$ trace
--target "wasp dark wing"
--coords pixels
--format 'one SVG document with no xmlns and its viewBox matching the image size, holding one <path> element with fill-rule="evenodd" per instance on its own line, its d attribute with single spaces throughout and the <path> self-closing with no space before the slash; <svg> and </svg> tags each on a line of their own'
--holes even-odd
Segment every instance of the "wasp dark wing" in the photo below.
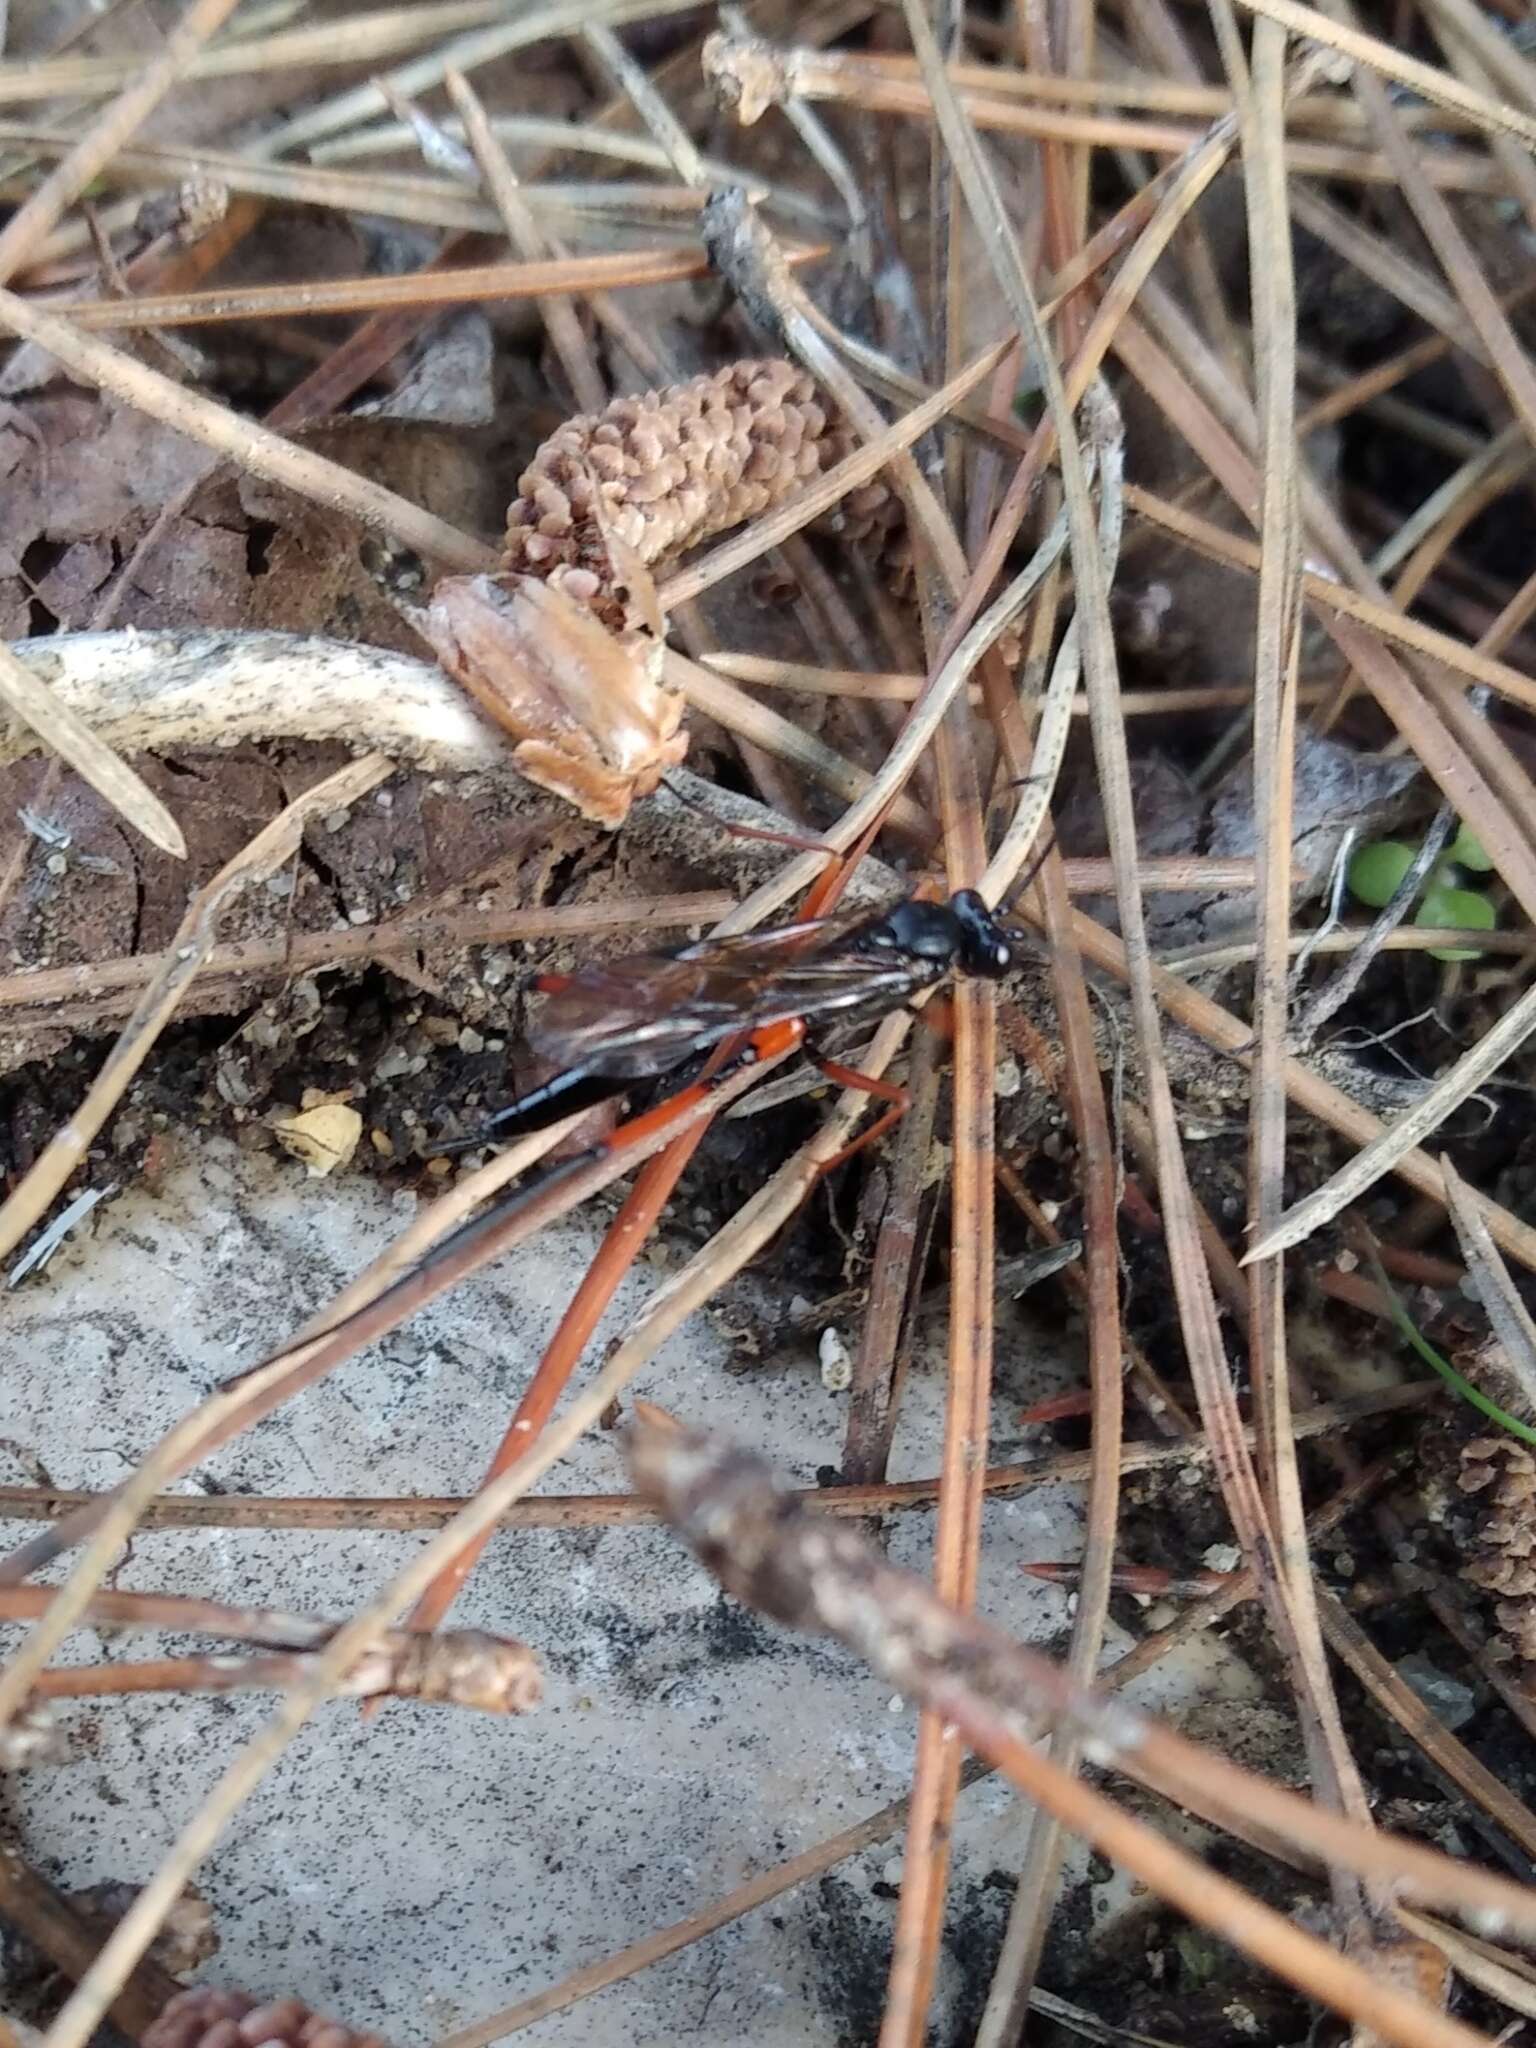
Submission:
<svg viewBox="0 0 1536 2048">
<path fill-rule="evenodd" d="M 533 1049 L 561 1066 L 624 1079 L 665 1072 L 730 1033 L 796 1017 L 891 1006 L 927 978 L 910 960 L 858 950 L 857 939 L 875 921 L 865 912 L 767 932 L 706 941 L 675 954 L 637 954 L 580 970 L 550 999 L 528 1029 Z"/>
</svg>

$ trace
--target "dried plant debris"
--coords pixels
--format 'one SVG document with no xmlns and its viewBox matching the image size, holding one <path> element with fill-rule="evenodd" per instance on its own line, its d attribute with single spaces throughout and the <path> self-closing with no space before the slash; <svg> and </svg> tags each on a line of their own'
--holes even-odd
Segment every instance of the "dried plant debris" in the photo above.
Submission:
<svg viewBox="0 0 1536 2048">
<path fill-rule="evenodd" d="M 187 1885 L 173 1905 L 149 1952 L 149 1961 L 170 1978 L 184 1981 L 218 1952 L 221 1940 L 212 1906 L 197 1886 Z M 8 1927 L 0 1941 L 0 1978 L 12 2010 L 20 2009 L 30 2021 L 43 2024 L 56 2013 L 70 1987 L 55 1963 L 21 1932 Z M 82 1931 L 98 1943 L 103 1943 L 136 1900 L 139 1888 L 124 1880 L 110 1879 L 61 1894 L 60 1901 Z"/>
<path fill-rule="evenodd" d="M 196 1986 L 173 1998 L 141 2039 L 141 2048 L 388 2048 L 382 2037 L 321 2016 L 297 1997 L 260 2001 L 243 1992 Z"/>
<path fill-rule="evenodd" d="M 1381 757 L 1303 729 L 1296 742 L 1292 861 L 1300 872 L 1295 887 L 1296 902 L 1305 901 L 1327 886 L 1345 836 L 1368 839 L 1395 824 L 1410 808 L 1422 773 L 1412 757 Z M 1254 857 L 1257 852 L 1252 759 L 1242 754 L 1211 788 L 1205 788 L 1175 759 L 1148 751 L 1133 764 L 1139 844 L 1143 856 Z M 1256 902 L 1251 891 L 1230 889 L 1218 893 L 1149 891 L 1145 913 L 1160 945 L 1198 945 L 1254 924 Z M 1103 854 L 1108 846 L 1096 784 L 1085 774 L 1076 781 L 1059 819 L 1063 844 L 1070 853 Z M 1105 921 L 1114 922 L 1113 901 L 1095 899 L 1088 907 Z"/>
<path fill-rule="evenodd" d="M 335 934 L 337 960 L 395 955 L 437 988 L 458 990 L 471 1009 L 465 1021 L 508 1020 L 498 1005 L 469 997 L 475 974 L 453 929 L 456 913 L 484 919 L 497 908 L 524 908 L 546 902 L 561 866 L 593 851 L 596 836 L 570 809 L 510 773 L 448 779 L 400 774 L 371 800 L 309 827 L 300 858 L 271 884 L 247 894 L 229 911 L 220 961 L 188 991 L 187 1015 L 245 1012 L 274 978 L 282 980 L 295 941 L 312 942 L 302 959 L 312 969 L 326 964 L 323 935 Z M 110 1028 L 134 1003 L 143 983 L 125 975 L 134 958 L 152 957 L 169 942 L 192 894 L 291 798 L 345 758 L 337 747 L 179 751 L 163 762 L 141 756 L 147 778 L 174 803 L 190 847 L 185 863 L 130 844 L 102 799 L 68 777 L 44 797 L 46 767 L 34 758 L 0 768 L 0 815 L 18 820 L 1 839 L 19 854 L 19 879 L 0 913 L 0 954 L 9 975 L 50 974 L 32 1001 L 16 983 L 0 1003 L 0 1072 L 64 1046 L 78 1033 Z M 356 938 L 403 917 L 413 920 L 406 936 L 358 951 Z"/>
<path fill-rule="evenodd" d="M 160 510 L 203 473 L 207 460 L 193 442 L 169 432 L 139 412 L 71 389 L 0 407 L 0 631 L 10 640 L 88 622 L 96 598 Z"/>
<path fill-rule="evenodd" d="M 423 627 L 444 665 L 517 740 L 515 759 L 532 780 L 569 797 L 588 816 L 613 827 L 685 752 L 682 697 L 660 680 L 660 657 L 666 624 L 656 597 L 655 574 L 694 546 L 763 513 L 852 451 L 851 437 L 835 420 L 808 375 L 783 359 L 737 361 L 716 373 L 614 402 L 600 415 L 569 420 L 538 449 L 508 510 L 503 575 L 444 579 L 434 592 Z M 877 482 L 848 495 L 832 518 L 837 531 L 855 541 L 890 524 L 894 501 Z"/>
<path fill-rule="evenodd" d="M 301 631 L 416 653 L 420 641 L 379 587 L 366 555 L 370 538 L 356 522 L 255 477 L 220 470 L 205 479 L 140 560 L 116 608 L 116 620 L 143 629 L 194 625 Z M 379 482 L 466 532 L 494 534 L 501 516 L 496 457 L 507 423 L 492 437 L 422 419 L 379 418 L 325 420 L 289 434 L 298 444 Z"/>
<path fill-rule="evenodd" d="M 278 1119 L 271 1127 L 283 1148 L 303 1163 L 309 1176 L 322 1178 L 346 1167 L 351 1161 L 362 1132 L 362 1115 L 347 1102 L 327 1100 L 302 1109 L 297 1115 Z"/>
<path fill-rule="evenodd" d="M 567 798 L 583 815 L 611 828 L 622 824 L 635 797 L 652 793 L 668 768 L 681 762 L 688 746 L 681 728 L 686 700 L 662 681 L 660 615 L 652 606 L 649 622 L 616 635 L 558 585 L 527 577 L 447 578 L 436 587 L 423 627 L 445 669 L 515 738 L 513 758 L 528 779 Z M 637 566 L 622 587 L 644 587 L 645 570 Z"/>
<path fill-rule="evenodd" d="M 1501 1020 L 1530 978 L 1517 927 L 1535 906 L 1528 359 L 1533 74 L 1515 9 L 1459 0 L 1361 12 L 1257 1 L 1259 26 L 1155 1 L 1085 9 L 970 9 L 927 51 L 919 9 L 639 12 L 285 0 L 221 16 L 191 75 L 1 278 L 18 331 L 47 314 L 75 324 L 0 355 L 0 635 L 175 814 L 187 858 L 135 844 L 97 796 L 0 720 L 0 1160 L 11 1184 L 67 1127 L 96 1071 L 92 1045 L 186 958 L 186 998 L 48 1217 L 6 1259 L 48 1369 L 14 1430 L 17 1514 L 55 1515 L 57 1486 L 111 1487 L 162 1426 L 257 1344 L 322 1319 L 378 1240 L 436 1187 L 427 1230 L 521 1162 L 448 1156 L 545 1077 L 528 1031 L 539 975 L 693 938 L 785 865 L 890 765 L 963 589 L 963 563 L 991 562 L 994 590 L 1038 547 L 1066 496 L 1081 540 L 1080 487 L 1059 415 L 1041 425 L 1047 365 L 1017 337 L 1019 264 L 1091 428 L 1101 396 L 1118 412 L 1087 482 L 1114 537 L 1109 651 L 1081 549 L 1066 555 L 931 733 L 849 899 L 882 904 L 988 858 L 1045 753 L 1041 691 L 1083 651 L 1063 779 L 1048 795 L 1075 906 L 1112 927 L 1137 843 L 1162 1032 L 1125 997 L 1112 940 L 1077 925 L 1090 1000 L 1065 948 L 1033 950 L 982 1007 L 917 1035 L 889 1069 L 921 1108 L 880 1151 L 769 1181 L 833 1108 L 807 1061 L 765 1086 L 748 1061 L 614 1314 L 628 1364 L 682 1305 L 704 1303 L 666 1372 L 687 1431 L 633 1433 L 641 1489 L 739 1594 L 864 1647 L 881 1679 L 802 1651 L 826 1706 L 817 1800 L 856 1771 L 908 1839 L 826 1881 L 753 1938 L 780 2009 L 736 2000 L 709 1955 L 700 2027 L 723 2038 L 1001 2039 L 983 1969 L 1023 1860 L 1014 1935 L 1040 1888 L 1011 1799 L 980 1817 L 997 1879 L 941 1876 L 955 1812 L 927 1732 L 886 1720 L 891 1686 L 941 1716 L 956 1672 L 1009 1714 L 1048 1674 L 1020 1652 L 1072 1629 L 1096 1669 L 1114 1558 L 1111 1625 L 1133 1667 L 1189 1654 L 1183 1728 L 1276 1779 L 1383 1813 L 1434 1790 L 1437 1831 L 1470 1838 L 1449 1757 L 1363 1737 L 1351 1687 L 1334 1719 L 1304 1603 L 1280 1620 L 1268 1571 L 1228 1631 L 1196 1632 L 1243 1563 L 1237 1430 L 1281 1417 L 1279 1314 L 1302 1405 L 1342 1384 L 1380 1299 L 1330 1231 L 1298 1248 L 1278 1281 L 1233 1263 L 1270 1197 L 1330 1179 L 1368 1125 L 1320 1081 L 1387 1122 Z M 669 1819 L 737 1768 L 773 1786 L 781 1729 L 720 1667 L 775 1640 L 682 1570 L 625 1579 L 661 1533 L 603 1528 L 634 1516 L 608 1436 L 515 1505 L 483 1629 L 392 1628 L 331 1685 L 356 1700 L 404 1697 L 365 1731 L 354 1704 L 319 1717 L 318 1876 L 292 1945 L 258 1899 L 291 1879 L 303 1778 L 275 1774 L 213 1863 L 229 1977 L 304 1995 L 173 1984 L 207 1963 L 207 1908 L 185 1902 L 126 1989 L 145 2048 L 384 2048 L 383 2037 L 513 2035 L 590 1942 L 640 1940 L 729 1888 L 712 1841 Z M 509 1446 L 573 1412 L 551 1381 L 615 1271 L 637 1203 L 596 1258 L 590 1216 L 317 1386 L 163 1517 L 191 1580 L 234 1529 L 240 1566 L 303 1572 L 284 1528 L 327 1528 L 348 1571 L 467 1490 L 515 1392 Z M 1536 1682 L 1536 1453 L 1481 1419 L 1371 1406 L 1371 1432 L 1313 1444 L 1256 1446 L 1285 1513 L 1349 1494 L 1313 1558 L 1341 1573 L 1350 1626 L 1466 1698 L 1461 1738 L 1493 1750 Z M 278 1650 L 137 1660 L 75 1639 L 0 1734 L 0 1770 L 38 1858 L 120 1868 L 104 1830 L 180 1826 L 174 1688 L 238 1743 L 254 1701 L 311 1673 L 323 1631 Z M 1118 1920 L 1129 1870 L 1067 1879 L 1042 1973 L 1093 2008 L 1086 2028 L 1210 2042 L 1302 2039 L 1311 1991 L 1256 1983 L 1198 1926 L 1201 1882 L 1240 1877 L 1307 1940 L 1319 1886 L 1250 1843 L 1192 1870 L 1188 1926 L 1145 1896 Z M 36 193 L 77 132 L 132 113 L 132 81 L 168 29 L 209 0 L 0 2 L 7 206 Z M 1498 916 L 1484 952 L 1411 951 L 1411 926 L 1377 944 L 1340 856 L 1443 808 Z M 944 1473 L 933 1523 L 889 1517 L 887 1550 L 852 1533 L 864 1500 L 786 1499 L 711 1432 L 710 1316 L 732 1322 L 751 1425 L 770 1462 L 829 1489 L 865 1469 L 848 1408 L 877 1396 L 911 1473 Z M 920 546 L 884 476 L 866 482 L 774 554 L 763 529 L 900 409 L 993 351 L 912 456 L 934 489 Z M 388 1856 L 358 1881 L 336 1759 L 372 1745 L 390 1834 L 464 1860 L 453 1939 L 423 1922 L 409 1970 Z M 1520 1103 L 1536 1081 L 1529 1045 L 1424 1140 L 1496 1197 L 1498 1236 L 1534 1264 Z M 397 765 L 362 801 L 311 821 L 290 861 L 231 905 L 208 958 L 169 949 L 199 887 L 351 754 Z M 1476 1263 L 1412 1169 L 1363 1198 L 1389 1269 L 1448 1302 Z M 546 1769 L 518 1770 L 529 1731 L 452 1715 L 432 1754 L 445 1831 L 423 1834 L 421 1752 L 386 1746 L 424 1701 L 521 1715 L 539 1702 L 522 1628 L 592 1697 L 533 1733 Z M 712 188 L 821 249 L 784 245 L 829 345 L 816 357 L 772 293 L 710 267 Z M 635 1916 L 570 1913 L 567 1895 L 474 1959 L 480 1879 L 593 1851 L 577 1883 L 623 1885 Z M 968 1490 L 983 1463 L 1088 1472 L 1087 1567 L 1018 1556 L 1041 1512 Z M 566 1793 L 561 1743 L 588 1777 L 655 1667 L 635 1783 L 603 1830 Z M 1277 1086 L 1279 949 L 1255 972 L 1258 891 L 1293 875 L 1290 1099 Z M 817 1949 L 859 1948 L 859 2011 L 811 2012 L 803 2030 L 782 1987 Z M 1333 1962 L 1381 1988 L 1404 1975 L 1336 1877 Z M 1065 1812 L 1152 1726 L 1103 1700 L 1067 1724 L 1097 1740 Z M 442 129 L 444 88 L 471 77 L 509 179 Z M 122 1270 L 222 1297 L 166 1337 L 148 1282 L 131 1337 Z M 1030 1625 L 992 1633 L 907 1568 L 991 1590 Z M 1428 1566 L 1437 1539 L 1496 1639 L 1496 1670 Z M 1269 679 L 1294 656 L 1299 739 L 1276 760 Z M 389 1926 L 372 1982 L 362 1947 L 324 1932 L 355 1907 Z M 103 1443 L 56 1373 L 89 1375 L 124 1433 Z M 139 1894 L 67 1895 L 93 1947 Z M 90 1753 L 75 1805 L 20 1767 Z M 259 1185 L 285 1219 L 267 1266 L 245 1209 Z M 1105 1396 L 1129 1359 L 1124 1488 Z M 614 1985 L 592 2040 L 647 2034 Z M 1338 1031 L 1296 1027 L 1308 989 L 1339 994 Z M 1468 1378 L 1496 1388 L 1498 1358 L 1456 1326 Z M 463 1781 L 480 1788 L 488 1862 L 466 1832 Z M 748 528 L 701 576 L 679 570 L 719 536 Z M 1088 1248 L 1041 1276 L 1040 1244 Z"/>
<path fill-rule="evenodd" d="M 1536 1670 L 1536 1453 L 1507 1433 L 1476 1437 L 1461 1448 L 1457 1483 L 1478 1514 L 1473 1551 L 1462 1567 L 1464 1578 L 1490 1596 L 1500 1636 L 1509 1654 L 1519 1661 L 1527 1678 Z"/>
</svg>

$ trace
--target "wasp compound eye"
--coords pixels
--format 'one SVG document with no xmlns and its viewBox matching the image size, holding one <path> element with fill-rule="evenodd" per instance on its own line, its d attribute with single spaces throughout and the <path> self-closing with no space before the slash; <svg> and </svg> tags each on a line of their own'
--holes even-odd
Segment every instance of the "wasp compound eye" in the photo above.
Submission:
<svg viewBox="0 0 1536 2048">
<path fill-rule="evenodd" d="M 961 890 L 951 899 L 950 910 L 959 932 L 958 964 L 966 972 L 988 978 L 1000 978 L 1011 969 L 1014 959 L 1012 940 L 980 896 L 974 890 Z"/>
</svg>

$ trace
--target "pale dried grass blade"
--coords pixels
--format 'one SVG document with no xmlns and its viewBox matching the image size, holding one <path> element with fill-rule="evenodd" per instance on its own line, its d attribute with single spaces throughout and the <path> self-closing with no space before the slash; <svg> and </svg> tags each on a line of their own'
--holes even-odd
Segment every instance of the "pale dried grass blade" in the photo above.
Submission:
<svg viewBox="0 0 1536 2048">
<path fill-rule="evenodd" d="M 1073 1678 L 1090 1684 L 1099 1665 L 1112 1582 L 1124 1407 L 1121 1373 L 1125 1347 L 1119 1290 L 1115 1219 L 1119 1196 L 1118 1160 L 1097 1057 L 1082 958 L 1071 941 L 1065 863 L 1053 848 L 1043 863 L 1039 887 L 1045 909 L 1066 1069 L 1066 1089 L 1083 1162 L 1093 1440 L 1082 1577 L 1067 1664 Z M 1002 2048 L 1018 2039 L 1031 2003 L 1046 1931 L 1056 1903 L 1065 1839 L 1058 1821 L 1035 1815 L 975 2048 Z M 1034 733 L 1030 780 L 991 867 L 1023 858 L 1035 834 L 1025 815 L 1040 783 L 1048 796 L 1064 753 L 1081 666 L 1079 621 L 1074 614 L 1062 639 Z M 1124 450 L 1119 418 L 1096 385 L 1088 395 L 1087 410 L 1100 479 L 1099 540 L 1108 576 L 1112 578 L 1122 540 Z M 1065 1772 L 1079 1769 L 1082 1750 L 1072 1735 L 1062 1732 L 1052 1744 L 1053 1759 Z"/>
<path fill-rule="evenodd" d="M 1416 93 L 1433 104 L 1464 115 L 1481 129 L 1512 134 L 1529 147 L 1536 148 L 1536 120 L 1503 101 L 1470 90 L 1442 68 L 1415 59 L 1391 44 L 1331 19 L 1328 15 L 1294 0 L 1242 0 L 1242 4 L 1302 37 L 1314 41 Z"/>
<path fill-rule="evenodd" d="M 683 11 L 690 0 L 571 0 L 532 12 L 509 11 L 505 0 L 497 0 L 477 13 L 465 12 L 472 31 L 445 43 L 437 36 L 412 38 L 415 43 L 426 40 L 438 45 L 389 73 L 385 81 L 357 86 L 319 105 L 307 108 L 261 139 L 259 154 L 285 154 L 390 111 L 384 84 L 406 98 L 437 88 L 450 68 L 466 73 L 538 42 L 577 31 L 594 17 L 616 24 Z M 427 12 L 419 4 L 399 10 L 407 19 Z M 474 29 L 476 20 L 490 25 Z"/>
<path fill-rule="evenodd" d="M 234 36 L 195 57 L 185 70 L 191 78 L 228 77 L 318 65 L 342 65 L 368 62 L 495 18 L 504 0 L 443 0 L 443 4 L 403 6 L 259 36 Z M 0 104 L 73 97 L 117 89 L 132 82 L 138 67 L 131 57 L 115 54 L 109 56 L 63 57 L 40 61 L 8 60 L 0 64 Z"/>
<path fill-rule="evenodd" d="M 1255 22 L 1248 60 L 1227 0 L 1212 0 L 1212 21 L 1241 110 L 1258 412 L 1260 563 L 1256 630 L 1251 782 L 1259 849 L 1258 949 L 1254 999 L 1256 1046 L 1250 1113 L 1248 1210 L 1255 1230 L 1277 1217 L 1283 1208 L 1287 1142 L 1286 1040 L 1296 719 L 1295 688 L 1300 652 L 1302 523 L 1295 428 L 1296 298 L 1284 155 L 1286 35 L 1267 19 Z M 1283 1272 L 1277 1260 L 1258 1268 L 1250 1277 L 1247 1320 L 1259 1430 L 1258 1465 L 1292 1632 L 1289 1673 L 1318 1795 L 1363 1823 L 1369 1820 L 1369 1804 L 1346 1739 L 1318 1622 L 1300 1481 L 1292 1436 Z M 1364 1898 L 1353 1876 L 1329 1873 L 1335 1909 L 1354 1946 L 1364 1952 L 1370 1941 Z"/>
<path fill-rule="evenodd" d="M 0 644 L 0 699 L 20 720 L 106 800 L 123 819 L 159 849 L 178 859 L 185 859 L 187 849 L 181 829 L 165 805 L 119 755 L 93 732 L 91 726 L 8 648 Z"/>
<path fill-rule="evenodd" d="M 459 116 L 486 189 L 499 212 L 514 252 L 525 261 L 543 261 L 550 252 L 521 185 L 496 137 L 481 103 L 466 79 L 454 69 L 445 76 L 446 91 Z M 581 328 L 574 298 L 567 294 L 553 294 L 537 302 L 550 341 L 564 369 L 580 411 L 601 412 L 609 395 Z"/>
<path fill-rule="evenodd" d="M 1477 1293 L 1502 1348 L 1503 1360 L 1520 1389 L 1532 1417 L 1536 1419 L 1536 1325 L 1486 1225 L 1473 1191 L 1445 1155 L 1440 1162 L 1445 1182 L 1446 1202 L 1470 1274 L 1477 1281 Z"/>
<path fill-rule="evenodd" d="M 1246 1266 L 1295 1245 L 1338 1214 L 1435 1131 L 1446 1117 L 1490 1079 L 1536 1028 L 1536 985 L 1529 986 L 1491 1029 L 1430 1087 L 1426 1095 L 1311 1195 L 1294 1205 L 1244 1256 Z"/>
</svg>

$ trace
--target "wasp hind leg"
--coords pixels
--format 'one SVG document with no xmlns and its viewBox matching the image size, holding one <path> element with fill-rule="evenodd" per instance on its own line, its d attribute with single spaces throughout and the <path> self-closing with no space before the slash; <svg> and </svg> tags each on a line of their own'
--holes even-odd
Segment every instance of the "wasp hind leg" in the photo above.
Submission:
<svg viewBox="0 0 1536 2048">
<path fill-rule="evenodd" d="M 910 1106 L 911 1099 L 908 1090 L 899 1084 L 867 1074 L 808 1049 L 810 1059 L 826 1079 L 839 1087 L 858 1090 L 892 1105 L 864 1131 L 818 1169 L 822 1175 L 830 1173 L 879 1139 L 903 1117 Z"/>
</svg>

